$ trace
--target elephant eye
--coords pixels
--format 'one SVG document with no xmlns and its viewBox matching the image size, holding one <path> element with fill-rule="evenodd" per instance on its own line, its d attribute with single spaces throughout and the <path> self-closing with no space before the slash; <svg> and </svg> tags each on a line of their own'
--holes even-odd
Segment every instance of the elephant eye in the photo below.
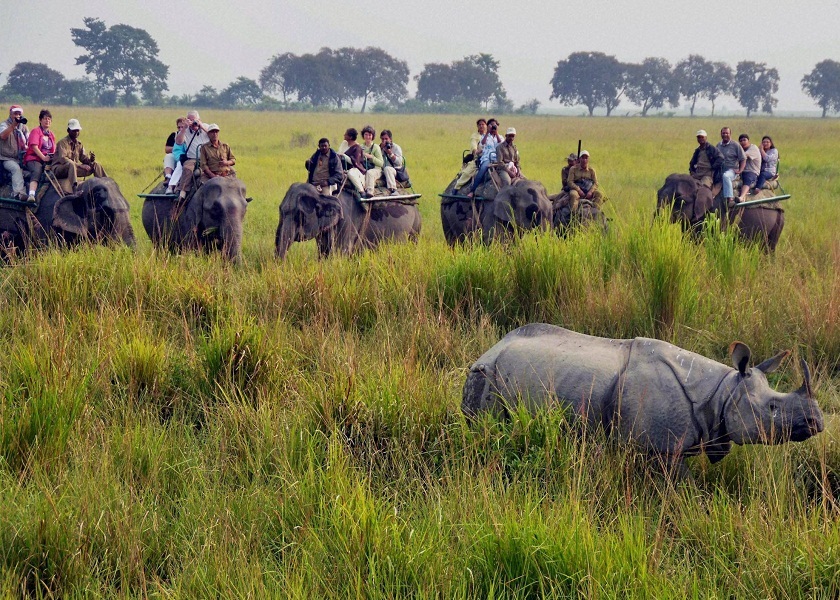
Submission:
<svg viewBox="0 0 840 600">
<path fill-rule="evenodd" d="M 774 402 L 770 402 L 768 406 L 769 410 L 770 411 L 773 418 L 775 418 L 778 416 L 778 412 L 779 406 Z"/>
</svg>

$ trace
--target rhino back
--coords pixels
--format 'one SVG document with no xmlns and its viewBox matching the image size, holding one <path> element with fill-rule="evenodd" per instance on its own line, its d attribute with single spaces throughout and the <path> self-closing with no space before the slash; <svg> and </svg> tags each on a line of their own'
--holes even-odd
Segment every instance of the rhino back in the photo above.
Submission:
<svg viewBox="0 0 840 600">
<path fill-rule="evenodd" d="M 612 419 L 612 409 L 620 374 L 624 369 L 629 353 L 631 340 L 613 340 L 585 335 L 551 325 L 533 324 L 515 330 L 509 334 L 475 364 L 492 365 L 492 387 L 496 394 L 512 405 L 521 401 L 532 411 L 542 407 L 554 400 L 590 421 L 608 426 Z"/>
<path fill-rule="evenodd" d="M 658 340 L 637 337 L 633 342 L 626 369 L 622 375 L 618 390 L 617 417 L 620 422 L 620 433 L 624 439 L 633 440 L 658 453 L 673 455 L 697 454 L 701 444 L 716 443 L 714 429 L 720 421 L 724 397 L 721 383 L 734 369 L 700 355 Z"/>
</svg>

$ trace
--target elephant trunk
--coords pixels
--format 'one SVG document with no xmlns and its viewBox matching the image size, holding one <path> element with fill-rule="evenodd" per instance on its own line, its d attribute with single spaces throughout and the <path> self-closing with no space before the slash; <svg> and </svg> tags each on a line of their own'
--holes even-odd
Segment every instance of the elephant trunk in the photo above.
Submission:
<svg viewBox="0 0 840 600">
<path fill-rule="evenodd" d="M 278 225 L 275 240 L 275 257 L 281 260 L 284 260 L 286 254 L 294 238 L 294 224 L 292 219 L 287 219 L 283 220 L 281 215 L 281 221 Z"/>
<path fill-rule="evenodd" d="M 241 219 L 236 219 L 226 223 L 222 226 L 223 254 L 225 258 L 233 262 L 239 262 L 241 255 L 242 233 L 243 228 Z"/>
</svg>

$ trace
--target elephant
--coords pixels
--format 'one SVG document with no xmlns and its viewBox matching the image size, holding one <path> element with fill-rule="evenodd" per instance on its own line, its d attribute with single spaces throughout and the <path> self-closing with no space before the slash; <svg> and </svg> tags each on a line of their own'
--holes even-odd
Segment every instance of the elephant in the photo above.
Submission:
<svg viewBox="0 0 840 600">
<path fill-rule="evenodd" d="M 335 250 L 348 254 L 367 248 L 372 248 L 385 240 L 407 240 L 416 241 L 421 229 L 421 218 L 417 205 L 388 199 L 362 203 L 347 189 L 340 190 L 337 195 L 326 195 L 319 193 L 313 185 L 306 183 L 293 183 L 287 191 L 279 207 L 279 220 L 275 240 L 275 256 L 283 260 L 292 242 L 316 239 L 320 255 L 325 258 Z"/>
<path fill-rule="evenodd" d="M 664 185 L 657 191 L 657 213 L 670 204 L 670 218 L 672 223 L 680 223 L 684 230 L 697 237 L 707 214 L 714 211 L 721 216 L 721 229 L 724 230 L 731 225 L 737 226 L 741 239 L 759 243 L 764 251 L 770 253 L 774 252 L 780 238 L 784 225 L 784 210 L 775 203 L 747 208 L 725 208 L 720 197 L 715 198 L 711 189 L 701 184 L 688 174 L 674 174 L 667 176 Z M 765 195 L 773 193 L 762 190 L 758 193 Z"/>
<path fill-rule="evenodd" d="M 561 235 L 565 235 L 570 231 L 579 227 L 598 226 L 604 233 L 608 233 L 608 220 L 597 204 L 589 200 L 580 200 L 576 211 L 572 212 L 568 193 L 563 192 L 550 197 L 553 208 L 553 226 Z"/>
<path fill-rule="evenodd" d="M 74 192 L 63 197 L 52 187 L 48 188 L 35 208 L 0 205 L 0 235 L 5 256 L 12 254 L 18 249 L 24 250 L 53 243 L 72 245 L 86 240 L 104 244 L 120 242 L 134 248 L 135 238 L 129 217 L 129 205 L 113 178 L 90 178 L 80 183 Z"/>
<path fill-rule="evenodd" d="M 468 185 L 455 192 L 456 177 L 447 187 L 441 196 L 441 219 L 445 238 L 451 247 L 458 243 L 464 243 L 476 232 L 481 230 L 481 221 L 485 206 L 494 199 L 498 192 L 493 182 L 489 180 L 478 188 L 474 198 L 469 198 L 465 196 Z M 463 198 L 455 198 L 454 195 L 463 195 Z"/>
<path fill-rule="evenodd" d="M 205 251 L 220 250 L 225 258 L 235 262 L 240 259 L 241 251 L 243 222 L 249 200 L 246 196 L 246 185 L 236 177 L 214 177 L 203 184 L 184 201 L 166 198 L 146 198 L 142 211 L 142 221 L 145 229 L 155 247 L 160 248 L 164 247 L 175 253 L 186 248 Z"/>
<path fill-rule="evenodd" d="M 518 179 L 511 184 L 502 188 L 491 201 L 487 201 L 481 216 L 482 241 L 487 245 L 494 240 L 508 239 L 520 231 L 540 228 L 545 230 L 552 226 L 553 208 L 545 188 L 539 181 L 526 179 Z"/>
</svg>

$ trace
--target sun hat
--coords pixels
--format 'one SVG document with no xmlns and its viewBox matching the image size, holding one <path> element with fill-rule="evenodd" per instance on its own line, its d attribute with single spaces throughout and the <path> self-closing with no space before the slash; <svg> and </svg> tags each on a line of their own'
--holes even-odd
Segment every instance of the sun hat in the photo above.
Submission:
<svg viewBox="0 0 840 600">
<path fill-rule="evenodd" d="M 511 127 L 509 127 L 506 131 L 506 135 L 516 135 L 516 131 L 515 128 Z"/>
<path fill-rule="evenodd" d="M 77 119 L 73 118 L 68 121 L 67 128 L 69 130 L 79 131 L 82 129 L 80 123 Z"/>
<path fill-rule="evenodd" d="M 213 131 L 219 131 L 220 129 L 218 125 L 214 123 L 213 123 L 209 125 L 207 130 L 208 132 Z"/>
</svg>

